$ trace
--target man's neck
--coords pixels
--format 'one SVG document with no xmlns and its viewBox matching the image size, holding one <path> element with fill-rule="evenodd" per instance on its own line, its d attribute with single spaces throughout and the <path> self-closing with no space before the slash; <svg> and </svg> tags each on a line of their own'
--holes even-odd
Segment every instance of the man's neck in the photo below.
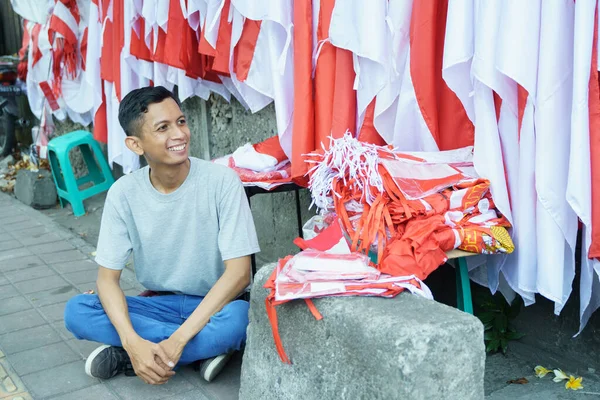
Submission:
<svg viewBox="0 0 600 400">
<path fill-rule="evenodd" d="M 159 167 L 150 164 L 150 180 L 155 189 L 164 194 L 168 194 L 175 191 L 183 184 L 189 173 L 191 165 L 191 161 L 188 159 L 187 161 L 181 164 L 171 166 L 167 165 L 162 165 Z"/>
</svg>

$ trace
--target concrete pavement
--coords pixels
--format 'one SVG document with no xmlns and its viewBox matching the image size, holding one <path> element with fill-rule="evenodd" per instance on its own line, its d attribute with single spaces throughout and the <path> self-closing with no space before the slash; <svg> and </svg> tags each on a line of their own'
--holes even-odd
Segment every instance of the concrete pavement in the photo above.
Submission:
<svg viewBox="0 0 600 400">
<path fill-rule="evenodd" d="M 99 343 L 77 340 L 64 328 L 63 313 L 65 302 L 74 295 L 95 288 L 97 268 L 90 254 L 96 249 L 72 232 L 62 227 L 43 214 L 24 205 L 8 195 L 0 192 L 0 400 L 51 399 L 55 400 L 80 399 L 182 399 L 238 399 L 241 356 L 236 356 L 218 378 L 210 384 L 205 383 L 192 368 L 184 368 L 167 384 L 160 386 L 147 385 L 137 378 L 121 376 L 105 381 L 89 378 L 84 371 L 84 359 Z M 131 270 L 125 269 L 122 278 L 122 285 L 127 295 L 137 295 L 142 289 Z"/>
</svg>

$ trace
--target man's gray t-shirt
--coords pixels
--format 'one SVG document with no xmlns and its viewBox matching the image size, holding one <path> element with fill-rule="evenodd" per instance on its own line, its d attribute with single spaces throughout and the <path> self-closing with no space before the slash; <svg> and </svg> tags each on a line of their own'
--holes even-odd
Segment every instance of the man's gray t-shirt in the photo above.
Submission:
<svg viewBox="0 0 600 400">
<path fill-rule="evenodd" d="M 190 171 L 182 185 L 174 192 L 167 194 L 160 193 L 152 186 L 149 176 L 149 167 L 145 167 L 117 180 L 109 190 L 104 208 L 95 261 L 100 265 L 108 269 L 122 270 L 132 252 L 137 279 L 148 289 L 156 291 L 169 291 L 192 295 L 205 296 L 224 272 L 223 261 L 260 252 L 252 216 L 242 184 L 236 173 L 227 167 L 190 157 Z"/>
</svg>

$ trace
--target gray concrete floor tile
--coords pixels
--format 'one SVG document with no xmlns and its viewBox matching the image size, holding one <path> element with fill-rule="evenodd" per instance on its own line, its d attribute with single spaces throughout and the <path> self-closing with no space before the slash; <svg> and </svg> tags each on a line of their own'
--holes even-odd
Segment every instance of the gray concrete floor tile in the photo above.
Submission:
<svg viewBox="0 0 600 400">
<path fill-rule="evenodd" d="M 50 264 L 55 270 L 62 274 L 87 270 L 91 270 L 98 271 L 98 264 L 91 260 L 85 259 L 81 260 L 55 263 Z"/>
<path fill-rule="evenodd" d="M 86 255 L 77 250 L 68 250 L 66 251 L 62 251 L 54 253 L 45 254 L 42 258 L 48 264 L 53 264 L 74 261 L 87 259 Z"/>
<path fill-rule="evenodd" d="M 0 243 L 3 242 L 7 241 L 14 240 L 14 237 L 12 236 L 8 233 L 0 233 Z"/>
<path fill-rule="evenodd" d="M 34 267 L 21 269 L 10 271 L 5 272 L 5 276 L 13 283 L 34 279 L 52 276 L 53 275 L 58 275 L 52 269 L 45 265 Z"/>
<path fill-rule="evenodd" d="M 28 246 L 28 248 L 33 254 L 42 255 L 42 259 L 46 259 L 43 255 L 69 250 L 73 250 L 75 247 L 63 240 L 53 242 L 36 245 Z"/>
<path fill-rule="evenodd" d="M 97 269 L 86 270 L 82 271 L 66 273 L 63 274 L 64 278 L 71 282 L 75 284 L 94 282 L 96 281 L 98 272 Z"/>
<path fill-rule="evenodd" d="M 26 246 L 40 245 L 42 244 L 56 242 L 63 240 L 62 238 L 55 234 L 47 231 L 45 228 L 39 228 L 37 227 L 24 230 L 13 232 L 12 234 L 15 238 L 17 240 Z"/>
<path fill-rule="evenodd" d="M 64 317 L 64 311 L 66 302 L 62 302 L 50 305 L 41 307 L 38 308 L 38 311 L 50 322 L 62 321 Z"/>
<path fill-rule="evenodd" d="M 0 251 L 0 270 L 9 270 L 10 260 L 12 260 L 32 255 L 32 253 L 29 249 L 24 247 L 3 251 Z"/>
<path fill-rule="evenodd" d="M 105 383 L 102 383 L 73 392 L 55 397 L 52 397 L 52 400 L 118 400 L 118 398 L 109 388 Z"/>
<path fill-rule="evenodd" d="M 90 355 L 93 350 L 102 345 L 102 343 L 95 342 L 84 340 L 74 339 L 70 339 L 67 343 L 82 359 L 86 359 Z"/>
<path fill-rule="evenodd" d="M 0 310 L 0 316 L 1 316 L 30 309 L 32 308 L 29 302 L 25 297 L 21 296 L 15 296 L 1 301 Z"/>
<path fill-rule="evenodd" d="M 58 275 L 54 275 L 41 278 L 33 279 L 16 283 L 14 284 L 16 288 L 24 294 L 28 294 L 48 290 L 64 287 L 70 285 L 63 278 Z"/>
<path fill-rule="evenodd" d="M 9 231 L 14 232 L 26 229 L 36 228 L 40 229 L 43 228 L 43 225 L 37 221 L 36 221 L 32 219 L 27 219 L 29 220 L 19 222 L 18 224 L 13 224 L 10 229 Z"/>
<path fill-rule="evenodd" d="M 77 289 L 83 293 L 90 290 L 94 290 L 96 294 L 97 292 L 96 282 L 95 281 L 93 282 L 88 282 L 77 284 L 75 286 Z"/>
<path fill-rule="evenodd" d="M 205 392 L 218 399 L 237 399 L 239 393 L 242 358 L 242 352 L 236 352 L 222 371 L 212 382 L 208 383 L 201 378 L 199 372 L 194 370 L 190 367 L 182 368 L 181 374 L 196 386 L 201 388 Z"/>
<path fill-rule="evenodd" d="M 70 340 L 74 339 L 74 335 L 69 331 L 67 329 L 64 324 L 64 321 L 59 321 L 51 323 L 52 327 L 58 332 L 61 338 L 67 341 Z"/>
<path fill-rule="evenodd" d="M 163 400 L 212 400 L 214 397 L 208 397 L 206 393 L 199 388 L 198 388 L 188 392 L 179 394 L 165 398 Z M 222 400 L 228 399 L 224 397 L 220 397 L 219 400 L 224 399 Z"/>
<path fill-rule="evenodd" d="M 49 325 L 41 325 L 41 326 L 30 328 L 0 336 L 0 346 L 6 354 L 11 354 L 36 348 L 61 341 L 63 340 L 56 331 Z"/>
<path fill-rule="evenodd" d="M 98 384 L 99 381 L 86 375 L 81 360 L 71 363 L 27 375 L 21 378 L 34 398 L 46 398 L 55 395 L 71 392 Z"/>
<path fill-rule="evenodd" d="M 172 396 L 190 391 L 194 388 L 192 384 L 182 377 L 177 374 L 165 384 L 161 385 L 151 385 L 144 383 L 139 377 L 130 377 L 123 375 L 119 375 L 107 381 L 108 385 L 124 400 L 147 400 L 164 399 L 165 397 Z"/>
<path fill-rule="evenodd" d="M 6 272 L 16 270 L 28 268 L 38 266 L 45 265 L 43 261 L 37 256 L 33 255 L 25 255 L 27 256 L 7 260 L 0 262 L 0 271 Z"/>
<path fill-rule="evenodd" d="M 31 293 L 25 296 L 37 307 L 40 307 L 67 301 L 72 297 L 80 293 L 79 291 L 75 289 L 71 284 L 65 284 L 67 285 L 53 289 L 37 292 Z"/>
<path fill-rule="evenodd" d="M 9 360 L 17 373 L 21 376 L 51 368 L 81 359 L 80 356 L 73 351 L 65 342 L 59 342 L 38 348 L 25 351 L 10 355 Z"/>
<path fill-rule="evenodd" d="M 0 317 L 0 334 L 8 333 L 20 330 L 45 324 L 46 323 L 40 315 L 35 309 L 28 310 L 3 316 Z"/>
<path fill-rule="evenodd" d="M 20 295 L 19 294 L 15 287 L 9 284 L 7 285 L 0 286 L 0 300 L 1 300 L 13 297 Z"/>
<path fill-rule="evenodd" d="M 13 240 L 6 241 L 0 242 L 0 251 L 3 251 L 10 250 L 23 247 L 23 243 L 22 245 L 18 240 L 13 239 Z"/>
<path fill-rule="evenodd" d="M 4 227 L 8 227 L 12 228 L 15 227 L 21 223 L 31 220 L 32 219 L 28 216 L 19 212 L 16 212 L 16 213 L 12 215 L 8 215 L 1 217 L 0 218 L 0 225 Z"/>
</svg>

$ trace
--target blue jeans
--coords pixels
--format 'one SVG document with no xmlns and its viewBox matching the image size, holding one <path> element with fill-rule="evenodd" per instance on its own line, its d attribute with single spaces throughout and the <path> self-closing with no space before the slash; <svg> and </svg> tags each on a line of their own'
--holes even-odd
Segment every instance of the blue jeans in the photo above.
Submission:
<svg viewBox="0 0 600 400">
<path fill-rule="evenodd" d="M 157 343 L 170 337 L 198 306 L 204 297 L 185 295 L 166 295 L 151 297 L 141 297 L 125 296 L 132 324 L 139 337 Z M 220 312 L 212 316 L 209 322 L 185 347 L 179 362 L 181 365 L 227 353 L 233 350 L 239 350 L 245 341 L 249 306 L 248 301 L 236 300 L 226 305 Z M 72 298 L 66 303 L 64 319 L 66 328 L 77 338 L 94 341 L 114 346 L 122 346 L 118 333 L 110 321 L 97 295 L 82 294 Z"/>
</svg>

